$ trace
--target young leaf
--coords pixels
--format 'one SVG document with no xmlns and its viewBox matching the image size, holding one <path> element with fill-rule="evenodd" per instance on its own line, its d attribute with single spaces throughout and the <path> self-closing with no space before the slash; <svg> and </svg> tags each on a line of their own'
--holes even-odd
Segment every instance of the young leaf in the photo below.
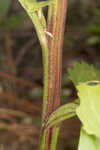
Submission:
<svg viewBox="0 0 100 150">
<path fill-rule="evenodd" d="M 82 127 L 81 131 L 79 143 L 78 150 L 85 150 L 83 149 L 88 150 L 100 150 L 100 139 L 95 136 L 91 135 L 89 135 L 85 132 L 83 128 Z"/>
<path fill-rule="evenodd" d="M 84 62 L 81 63 L 81 64 L 77 62 L 76 61 L 74 69 L 68 69 L 68 70 L 70 77 L 70 78 L 76 87 L 79 83 L 86 82 L 92 80 L 99 80 L 100 78 L 100 71 L 99 71 L 92 66 L 94 65 L 90 65 Z"/>
<path fill-rule="evenodd" d="M 52 113 L 48 119 L 46 126 L 48 128 L 54 125 L 56 125 L 61 122 L 76 115 L 75 111 L 76 113 L 76 109 L 78 105 L 74 103 L 68 103 L 70 104 L 66 104 L 60 107 Z"/>
<path fill-rule="evenodd" d="M 88 85 L 84 83 L 85 84 L 82 84 L 78 86 L 77 87 L 78 91 L 78 95 L 80 99 L 80 104 L 78 108 L 77 106 L 76 112 L 80 120 L 81 120 L 84 127 L 84 128 L 88 134 L 92 134 L 100 138 L 100 84 L 94 85 L 96 84 L 92 85 Z"/>
</svg>

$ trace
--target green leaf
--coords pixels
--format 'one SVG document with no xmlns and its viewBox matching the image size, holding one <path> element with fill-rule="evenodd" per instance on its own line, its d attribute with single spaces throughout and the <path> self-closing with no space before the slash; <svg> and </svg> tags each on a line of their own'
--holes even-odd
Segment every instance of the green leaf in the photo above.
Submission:
<svg viewBox="0 0 100 150">
<path fill-rule="evenodd" d="M 0 0 L 0 17 L 4 17 L 8 11 L 12 1 L 10 0 Z"/>
<path fill-rule="evenodd" d="M 100 150 L 100 139 L 95 136 L 91 135 L 89 135 L 85 132 L 83 128 L 82 127 L 81 131 L 79 143 L 78 150 L 85 150 L 83 149 L 88 150 Z"/>
<path fill-rule="evenodd" d="M 78 116 L 82 123 L 85 130 L 88 134 L 92 134 L 100 138 L 100 84 L 98 84 L 88 85 L 84 83 L 85 84 L 82 84 L 78 86 L 77 85 L 79 100 L 80 98 L 80 104 L 78 108 L 77 106 L 76 112 Z"/>
<path fill-rule="evenodd" d="M 68 103 L 70 104 L 66 104 L 62 106 L 61 106 L 52 113 L 48 119 L 46 126 L 48 128 L 54 125 L 56 125 L 61 122 L 76 115 L 75 111 L 76 113 L 76 109 L 78 105 L 74 103 Z"/>
<path fill-rule="evenodd" d="M 76 62 L 75 63 L 74 69 L 70 69 L 72 68 L 68 69 L 68 70 L 70 78 L 74 84 L 75 86 L 79 84 L 80 83 L 89 81 L 94 80 L 99 80 L 100 78 L 100 71 L 99 71 L 92 66 L 94 65 L 90 65 L 84 62 L 80 63 Z"/>
</svg>

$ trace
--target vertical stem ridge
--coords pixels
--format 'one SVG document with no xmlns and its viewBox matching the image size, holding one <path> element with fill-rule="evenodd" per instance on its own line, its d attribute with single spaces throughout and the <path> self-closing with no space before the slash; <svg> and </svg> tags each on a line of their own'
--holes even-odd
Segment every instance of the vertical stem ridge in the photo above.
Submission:
<svg viewBox="0 0 100 150">
<path fill-rule="evenodd" d="M 67 6 L 67 0 L 54 0 L 55 3 L 54 4 L 50 9 L 50 13 L 53 13 L 48 15 L 50 15 L 48 22 L 47 31 L 51 33 L 53 36 L 53 38 L 49 37 L 49 36 L 47 37 L 48 41 L 48 50 L 49 48 L 48 57 L 48 95 L 46 116 L 48 120 L 48 116 L 58 107 L 59 107 L 60 103 L 60 96 L 61 82 L 62 70 L 61 72 L 62 64 L 62 51 L 63 37 L 64 31 L 65 21 Z M 57 127 L 53 127 L 53 128 L 48 129 L 46 139 L 46 150 L 50 150 L 52 148 L 52 144 L 53 136 L 55 135 L 54 131 L 56 131 L 53 129 Z M 51 10 L 52 8 L 52 12 Z M 58 134 L 57 135 L 58 137 Z M 57 140 L 57 137 L 56 138 Z"/>
<path fill-rule="evenodd" d="M 55 82 L 56 87 L 55 88 L 54 103 L 53 107 L 54 111 L 59 105 L 60 101 L 60 92 L 61 86 L 62 70 L 62 51 L 63 39 L 65 24 L 66 13 L 67 7 L 67 0 L 59 0 L 58 7 L 59 8 L 58 11 L 58 16 L 59 16 L 58 18 L 59 26 L 57 22 L 58 29 L 57 27 L 57 34 L 56 36 L 57 40 L 57 44 L 56 42 L 57 46 L 56 45 L 57 49 L 57 65 L 56 63 L 57 70 L 56 81 L 58 82 Z"/>
<path fill-rule="evenodd" d="M 49 50 L 48 55 L 49 59 L 48 64 L 48 96 L 47 113 L 48 113 L 47 116 L 59 106 L 60 102 L 60 95 L 61 81 L 61 77 L 62 59 L 62 50 L 63 36 L 64 32 L 65 20 L 67 4 L 67 0 L 55 0 L 55 3 L 53 7 L 52 8 L 52 16 L 48 23 L 48 32 L 50 32 L 53 36 L 53 38 L 49 37 L 47 37 L 48 39 L 48 46 Z"/>
</svg>

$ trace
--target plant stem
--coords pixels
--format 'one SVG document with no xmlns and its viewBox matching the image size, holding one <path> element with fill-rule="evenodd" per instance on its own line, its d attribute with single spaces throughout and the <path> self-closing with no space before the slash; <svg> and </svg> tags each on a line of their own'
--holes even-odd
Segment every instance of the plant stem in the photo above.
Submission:
<svg viewBox="0 0 100 150">
<path fill-rule="evenodd" d="M 49 36 L 47 36 L 48 44 L 48 50 L 49 48 L 48 57 L 48 97 L 47 102 L 45 119 L 47 120 L 49 115 L 57 108 L 59 107 L 60 103 L 60 94 L 61 84 L 61 80 L 62 56 L 62 47 L 64 30 L 66 13 L 67 5 L 67 0 L 54 0 L 54 4 L 53 5 L 49 7 L 48 18 L 47 31 L 51 33 L 53 37 Z M 45 150 L 49 150 L 53 149 L 54 150 L 56 146 L 56 143 L 59 129 L 57 128 L 59 127 L 52 127 L 47 130 L 45 145 Z M 53 147 L 52 145 L 53 143 Z M 56 142 L 53 142 L 54 141 Z"/>
<path fill-rule="evenodd" d="M 65 20 L 67 4 L 67 0 L 54 0 L 54 7 L 53 5 L 51 14 L 52 12 L 51 19 L 49 16 L 48 25 L 48 32 L 50 32 L 53 36 L 53 38 L 52 39 L 49 35 L 48 37 L 49 57 L 48 64 L 49 62 L 48 67 L 49 72 L 48 75 L 48 99 L 47 110 L 48 116 L 52 112 L 59 106 L 60 102 L 60 96 L 61 82 L 62 58 L 62 50 L 63 36 L 64 32 Z M 50 12 L 49 15 L 50 17 Z"/>
<path fill-rule="evenodd" d="M 46 129 L 45 128 L 46 121 L 47 121 L 49 116 L 53 111 L 59 107 L 60 103 L 60 96 L 61 82 L 61 78 L 62 58 L 62 50 L 63 36 L 64 32 L 65 20 L 67 5 L 67 0 L 53 0 L 53 4 L 49 5 L 48 18 L 47 27 L 46 24 L 45 19 L 41 9 L 38 8 L 36 11 L 32 12 L 28 9 L 27 5 L 31 7 L 30 3 L 25 3 L 25 1 L 19 0 L 22 5 L 27 12 L 33 23 L 35 27 L 41 46 L 42 49 L 44 70 L 44 86 L 43 105 L 42 121 L 41 138 L 41 143 L 40 150 L 55 150 L 56 146 L 57 139 L 59 130 L 59 127 L 54 127 Z M 45 28 L 48 31 L 46 32 L 45 33 Z"/>
<path fill-rule="evenodd" d="M 48 92 L 48 48 L 46 36 L 44 32 L 43 26 L 42 25 L 39 19 L 38 18 L 36 13 L 32 13 L 34 14 L 29 14 L 30 17 L 33 22 L 38 36 L 42 50 L 43 61 L 44 75 L 44 87 L 43 102 L 43 106 L 42 121 L 44 117 L 45 116 L 46 108 L 47 107 L 46 104 Z"/>
</svg>

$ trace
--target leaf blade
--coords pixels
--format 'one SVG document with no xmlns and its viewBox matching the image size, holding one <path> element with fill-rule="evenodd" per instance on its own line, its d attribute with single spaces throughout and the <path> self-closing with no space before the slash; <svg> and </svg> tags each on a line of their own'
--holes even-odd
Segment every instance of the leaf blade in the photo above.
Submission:
<svg viewBox="0 0 100 150">
<path fill-rule="evenodd" d="M 95 136 L 92 135 L 88 135 L 83 128 L 81 128 L 80 139 L 79 141 L 78 150 L 85 150 L 83 149 L 88 150 L 100 150 L 100 139 Z"/>
<path fill-rule="evenodd" d="M 77 106 L 76 113 L 77 115 L 81 121 L 84 127 L 84 128 L 88 134 L 92 134 L 100 138 L 100 116 L 99 118 L 100 114 L 100 84 L 99 84 L 92 86 L 88 85 L 84 83 L 85 84 L 82 84 L 78 86 L 77 87 L 78 91 L 78 95 L 80 99 L 80 104 L 78 108 Z"/>
<path fill-rule="evenodd" d="M 100 80 L 100 71 L 93 67 L 93 65 L 90 65 L 84 62 L 80 63 L 76 62 L 75 63 L 74 69 L 70 68 L 69 67 L 68 71 L 70 78 L 74 84 L 76 86 L 81 83 L 82 83 L 93 80 Z"/>
</svg>

